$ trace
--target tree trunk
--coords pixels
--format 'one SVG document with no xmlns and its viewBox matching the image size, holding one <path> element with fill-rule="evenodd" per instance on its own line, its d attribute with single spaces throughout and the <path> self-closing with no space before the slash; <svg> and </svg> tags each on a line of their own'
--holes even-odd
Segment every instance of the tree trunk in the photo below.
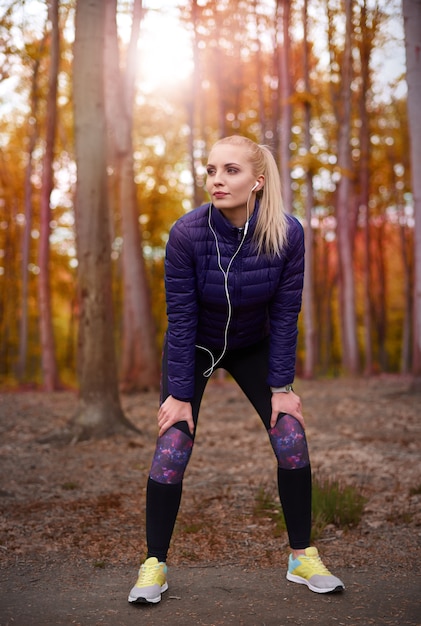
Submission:
<svg viewBox="0 0 421 626">
<path fill-rule="evenodd" d="M 78 341 L 80 396 L 78 408 L 71 425 L 75 439 L 100 438 L 132 427 L 123 415 L 118 392 L 117 369 L 114 343 L 111 283 L 111 247 L 110 243 L 106 164 L 106 131 L 104 101 L 104 47 L 105 3 L 101 0 L 78 0 L 76 7 L 76 25 L 74 51 L 74 98 L 75 140 L 77 171 L 76 206 L 76 225 L 78 256 L 78 284 L 81 308 Z"/>
<path fill-rule="evenodd" d="M 337 238 L 340 279 L 339 283 L 340 293 L 341 326 L 342 340 L 342 363 L 344 371 L 349 374 L 354 375 L 358 374 L 358 351 L 355 306 L 355 290 L 353 272 L 353 249 L 351 237 L 350 206 L 352 168 L 350 148 L 351 114 L 352 52 L 351 38 L 352 28 L 352 0 L 346 0 L 346 28 L 342 67 L 341 108 L 339 123 L 338 152 L 338 165 L 341 175 L 337 190 L 337 205 L 336 209 L 337 223 Z"/>
<path fill-rule="evenodd" d="M 255 43 L 256 49 L 256 63 L 255 70 L 257 90 L 257 105 L 258 117 L 260 125 L 260 141 L 265 143 L 268 131 L 271 131 L 271 125 L 266 114 L 264 81 L 265 73 L 262 49 L 259 33 L 259 17 L 257 9 L 258 0 L 253 0 L 253 11 L 255 19 L 255 27 L 257 35 Z"/>
<path fill-rule="evenodd" d="M 322 227 L 318 232 L 318 236 L 315 242 L 315 266 L 318 270 L 314 278 L 314 303 L 316 311 L 317 341 L 317 347 L 318 361 L 322 375 L 336 374 L 337 366 L 337 360 L 335 348 L 337 344 L 334 335 L 335 328 L 333 322 L 334 315 L 333 310 L 334 293 L 337 291 L 337 264 L 336 251 L 333 246 L 326 239 L 324 230 Z"/>
<path fill-rule="evenodd" d="M 421 178 L 420 174 L 421 168 L 421 118 L 419 110 L 421 99 L 421 2 L 417 0 L 403 0 L 403 8 L 405 39 L 408 93 L 408 110 L 411 163 L 411 173 L 415 226 L 414 250 L 415 258 L 414 295 L 414 313 L 413 318 L 414 330 L 413 370 L 415 388 L 421 391 Z"/>
<path fill-rule="evenodd" d="M 192 45 L 193 67 L 191 82 L 191 95 L 187 103 L 187 112 L 190 130 L 188 142 L 189 142 L 189 154 L 191 166 L 191 172 L 193 184 L 193 206 L 198 207 L 201 202 L 203 193 L 202 188 L 198 186 L 196 167 L 195 143 L 196 116 L 198 109 L 197 104 L 200 97 L 200 63 L 199 48 L 198 44 L 199 40 L 197 29 L 199 19 L 197 0 L 192 0 L 191 5 L 191 16 L 190 20 L 192 25 Z"/>
<path fill-rule="evenodd" d="M 19 238 L 17 220 L 17 216 L 21 211 L 20 203 L 17 197 L 10 194 L 4 207 L 8 214 L 9 220 L 9 226 L 2 241 L 2 269 L 0 297 L 0 378 L 9 376 L 13 366 L 13 358 L 14 354 L 11 348 L 13 344 L 13 332 L 16 316 L 16 304 L 19 300 L 19 286 L 16 280 L 15 266 L 14 262 L 18 255 Z M 0 150 L 0 181 L 4 188 L 12 189 L 12 184 L 8 170 L 5 166 L 3 155 Z"/>
<path fill-rule="evenodd" d="M 385 245 L 386 227 L 384 218 L 378 225 L 375 231 L 375 243 L 377 248 L 374 255 L 376 266 L 376 276 L 375 280 L 376 290 L 376 304 L 377 308 L 375 317 L 377 337 L 378 357 L 379 366 L 381 371 L 387 371 L 388 365 L 388 358 L 386 348 L 386 342 L 388 322 L 388 309 L 387 305 L 388 297 L 387 293 L 386 264 L 387 249 Z"/>
<path fill-rule="evenodd" d="M 120 378 L 123 391 L 136 391 L 157 388 L 159 381 L 158 355 L 156 344 L 156 334 L 152 311 L 150 292 L 142 250 L 142 243 L 134 177 L 133 146 L 132 142 L 133 128 L 133 110 L 135 86 L 135 65 L 137 44 L 142 13 L 142 0 L 134 0 L 133 11 L 132 32 L 127 57 L 125 73 L 120 69 L 118 47 L 116 19 L 116 0 L 111 0 L 107 5 L 106 29 L 107 35 L 105 52 L 106 82 L 106 100 L 109 105 L 107 118 L 108 126 L 114 130 L 111 134 L 114 139 L 114 151 L 118 164 L 117 168 L 120 210 L 122 219 L 123 253 L 123 345 Z"/>
<path fill-rule="evenodd" d="M 46 127 L 45 154 L 44 152 L 41 193 L 41 204 L 40 237 L 38 263 L 39 267 L 38 288 L 39 318 L 40 327 L 43 386 L 48 392 L 58 389 L 60 385 L 55 350 L 55 344 L 53 326 L 49 265 L 50 249 L 49 243 L 50 233 L 50 198 L 53 187 L 53 166 L 57 112 L 57 84 L 60 52 L 59 45 L 58 0 L 50 0 L 49 7 L 49 16 L 51 24 L 50 62 L 48 93 L 47 98 Z"/>
<path fill-rule="evenodd" d="M 304 339 L 305 343 L 305 355 L 303 376 L 308 379 L 313 378 L 316 359 L 315 349 L 316 345 L 316 334 L 314 320 L 314 300 L 313 295 L 314 291 L 313 276 L 314 252 L 314 238 L 312 224 L 312 212 L 314 203 L 313 178 L 309 160 L 306 174 L 305 197 L 305 215 L 306 219 L 305 234 L 305 268 L 303 296 L 303 313 L 305 333 Z M 308 96 L 311 92 L 310 81 L 308 26 L 308 17 L 307 13 L 308 1 L 304 0 L 303 11 L 303 25 L 304 29 L 303 44 L 303 78 L 305 86 L 305 92 Z M 309 96 L 304 103 L 304 146 L 307 156 L 310 156 L 311 140 L 310 128 L 311 122 L 311 106 Z"/>
<path fill-rule="evenodd" d="M 408 229 L 407 220 L 405 213 L 405 201 L 397 180 L 395 183 L 395 193 L 397 200 L 396 204 L 398 209 L 399 221 L 399 239 L 403 270 L 402 287 L 403 291 L 404 311 L 402 342 L 401 373 L 408 374 L 411 372 L 412 351 L 412 342 L 411 344 L 413 324 L 412 322 L 413 312 L 413 256 L 411 253 L 410 243 L 411 239 L 410 232 L 413 229 Z"/>
<path fill-rule="evenodd" d="M 276 21 L 277 29 L 278 78 L 279 123 L 278 127 L 280 136 L 279 145 L 279 152 L 280 170 L 282 185 L 282 194 L 285 208 L 287 212 L 292 212 L 293 208 L 292 203 L 292 194 L 290 170 L 290 142 L 292 122 L 291 93 L 291 87 L 290 42 L 290 4 L 289 0 L 277 0 Z M 282 35 L 282 42 L 278 41 Z"/>
<path fill-rule="evenodd" d="M 22 287 L 20 323 L 19 332 L 19 355 L 17 367 L 17 376 L 20 384 L 26 380 L 27 366 L 28 338 L 28 309 L 29 275 L 28 268 L 29 262 L 33 211 L 32 210 L 32 184 L 31 180 L 33 171 L 33 155 L 38 138 L 39 129 L 37 121 L 39 100 L 39 86 L 38 82 L 40 61 L 41 54 L 35 59 L 32 77 L 31 94 L 31 112 L 28 131 L 28 149 L 27 164 L 25 169 L 24 186 L 24 200 L 25 222 L 23 237 L 21 275 L 22 273 Z M 41 46 L 42 49 L 45 43 L 45 36 Z"/>
<path fill-rule="evenodd" d="M 361 70 L 360 117 L 361 124 L 360 129 L 360 153 L 359 168 L 360 190 L 360 209 L 363 213 L 364 222 L 363 228 L 364 250 L 363 283 L 364 315 L 364 348 L 365 356 L 364 373 L 369 376 L 373 373 L 373 357 L 372 342 L 371 267 L 370 240 L 370 228 L 369 179 L 370 171 L 369 167 L 370 139 L 369 118 L 367 104 L 367 100 L 371 86 L 370 73 L 370 60 L 373 43 L 373 32 L 368 33 L 367 18 L 367 11 L 366 0 L 364 0 L 361 10 L 361 35 L 360 48 Z"/>
</svg>

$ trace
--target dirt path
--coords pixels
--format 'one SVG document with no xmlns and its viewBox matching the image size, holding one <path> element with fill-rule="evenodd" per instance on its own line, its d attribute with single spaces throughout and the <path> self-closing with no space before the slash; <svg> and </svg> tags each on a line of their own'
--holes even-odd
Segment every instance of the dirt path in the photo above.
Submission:
<svg viewBox="0 0 421 626">
<path fill-rule="evenodd" d="M 327 626 L 331 625 L 364 626 L 372 625 L 417 626 L 421 623 L 420 600 L 420 579 L 391 575 L 383 568 L 340 569 L 337 573 L 347 581 L 347 589 L 343 594 L 323 595 L 311 593 L 304 587 L 287 582 L 281 569 L 248 570 L 238 567 L 182 567 L 170 572 L 170 587 L 158 606 L 134 606 L 127 603 L 127 583 L 132 573 L 129 568 L 112 565 L 100 570 L 84 565 L 60 563 L 47 567 L 21 566 L 1 572 L 2 607 L 0 611 L 0 625 L 5 626 L 58 626 L 72 624 L 78 625 L 133 626 L 214 626 L 225 625 L 248 626 Z"/>
<path fill-rule="evenodd" d="M 398 377 L 383 377 L 370 380 L 350 381 L 299 382 L 296 386 L 303 399 L 313 468 L 321 477 L 331 477 L 358 487 L 368 499 L 360 525 L 347 531 L 330 526 L 316 542 L 326 563 L 343 579 L 347 587 L 345 594 L 321 596 L 285 580 L 287 541 L 285 534 L 276 537 L 271 519 L 255 515 L 256 497 L 261 488 L 275 496 L 275 465 L 267 438 L 252 408 L 232 383 L 210 383 L 204 400 L 197 442 L 185 481 L 184 495 L 170 556 L 170 588 L 158 607 L 132 607 L 126 600 L 144 550 L 144 499 L 146 478 L 155 440 L 156 393 L 123 397 L 126 414 L 142 431 L 142 437 L 118 438 L 60 448 L 38 442 L 45 434 L 66 425 L 76 403 L 73 393 L 4 393 L 0 395 L 0 625 L 49 626 L 64 624 L 99 624 L 129 626 L 136 624 L 283 626 L 287 625 L 372 624 L 421 625 L 421 448 L 420 397 L 409 393 L 409 381 Z"/>
</svg>

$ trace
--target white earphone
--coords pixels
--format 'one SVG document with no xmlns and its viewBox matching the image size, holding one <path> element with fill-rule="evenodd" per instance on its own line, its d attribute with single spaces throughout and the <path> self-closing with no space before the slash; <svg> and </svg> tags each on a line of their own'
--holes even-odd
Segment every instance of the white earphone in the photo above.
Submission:
<svg viewBox="0 0 421 626">
<path fill-rule="evenodd" d="M 222 265 L 222 259 L 217 236 L 211 222 L 211 214 L 212 204 L 210 202 L 208 212 L 208 225 L 214 237 L 217 255 L 217 262 L 224 279 L 224 290 L 227 302 L 228 310 L 227 320 L 224 331 L 224 346 L 222 352 L 218 358 L 215 358 L 211 351 L 204 346 L 196 345 L 196 347 L 205 351 L 210 355 L 211 361 L 211 365 L 203 374 L 206 378 L 210 377 L 213 372 L 226 353 L 228 345 L 228 331 L 232 315 L 232 306 L 228 286 L 228 279 L 230 270 L 233 263 L 240 251 L 244 243 L 247 234 L 249 222 L 248 218 L 245 224 L 241 240 L 236 250 L 230 260 L 225 271 Z"/>
<path fill-rule="evenodd" d="M 224 331 L 224 346 L 221 355 L 216 358 L 208 348 L 198 345 L 196 347 L 205 351 L 210 355 L 211 361 L 211 365 L 203 374 L 206 378 L 210 377 L 215 369 L 226 353 L 228 345 L 228 331 L 232 315 L 232 306 L 228 286 L 228 279 L 230 270 L 233 263 L 240 251 L 244 243 L 248 231 L 249 223 L 249 201 L 252 193 L 261 184 L 257 180 L 249 192 L 247 203 L 247 216 L 241 240 L 236 250 L 230 260 L 225 271 L 222 265 L 222 260 L 217 235 L 211 223 L 211 218 L 212 202 L 209 203 L 208 216 L 208 226 L 214 237 L 217 255 L 217 262 L 224 279 L 224 288 L 228 309 L 227 319 Z"/>
</svg>

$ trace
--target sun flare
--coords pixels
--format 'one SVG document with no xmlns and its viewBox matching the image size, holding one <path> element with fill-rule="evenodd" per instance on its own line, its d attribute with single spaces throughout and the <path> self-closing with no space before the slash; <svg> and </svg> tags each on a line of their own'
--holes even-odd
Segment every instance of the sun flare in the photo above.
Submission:
<svg viewBox="0 0 421 626">
<path fill-rule="evenodd" d="M 162 86 L 169 85 L 175 85 L 186 78 L 192 71 L 192 58 L 190 38 L 188 31 L 182 25 L 174 12 L 176 4 L 168 0 L 159 4 L 155 1 L 154 5 L 160 4 L 159 8 L 146 8 L 146 14 L 141 25 L 138 46 L 138 78 L 142 91 L 151 92 Z M 119 33 L 123 40 L 127 42 L 130 36 L 131 22 L 130 17 L 126 15 L 119 18 Z"/>
</svg>

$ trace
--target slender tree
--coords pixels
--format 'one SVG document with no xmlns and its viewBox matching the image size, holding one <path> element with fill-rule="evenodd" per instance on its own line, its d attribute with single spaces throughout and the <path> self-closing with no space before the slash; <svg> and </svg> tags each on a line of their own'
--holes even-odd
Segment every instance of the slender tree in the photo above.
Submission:
<svg viewBox="0 0 421 626">
<path fill-rule="evenodd" d="M 135 93 L 136 69 L 136 52 L 142 13 L 142 0 L 134 0 L 131 35 L 124 68 L 120 60 L 117 35 L 116 16 L 117 4 L 116 0 L 110 0 L 107 4 L 107 18 L 106 22 L 107 34 L 105 51 L 106 89 L 108 107 L 107 126 L 113 130 L 114 152 L 116 156 L 123 243 L 122 257 L 123 261 L 123 341 L 120 377 L 122 390 L 135 391 L 157 388 L 159 381 L 155 327 L 153 319 L 150 292 L 142 250 L 142 241 L 134 176 L 133 141 L 133 109 Z"/>
<path fill-rule="evenodd" d="M 192 30 L 192 47 L 193 67 L 191 81 L 191 91 L 186 103 L 188 122 L 189 126 L 188 147 L 193 185 L 193 206 L 196 207 L 200 205 L 203 199 L 203 191 L 202 187 L 198 185 L 198 178 L 196 164 L 197 159 L 195 146 L 197 118 L 202 115 L 202 110 L 200 105 L 201 87 L 200 89 L 201 75 L 201 63 L 199 45 L 200 37 L 198 32 L 199 16 L 199 8 L 197 0 L 191 0 L 190 13 L 189 18 Z M 198 125 L 201 133 L 203 128 L 203 124 L 199 123 Z"/>
<path fill-rule="evenodd" d="M 41 210 L 40 233 L 38 263 L 39 267 L 38 286 L 39 316 L 43 381 L 44 388 L 49 391 L 58 389 L 60 385 L 55 349 L 55 341 L 53 327 L 49 262 L 50 252 L 50 223 L 51 219 L 50 198 L 54 186 L 53 173 L 53 166 L 57 118 L 57 87 L 60 51 L 58 13 L 58 0 L 50 0 L 48 7 L 49 19 L 51 25 L 50 40 L 50 59 L 48 92 L 47 97 L 45 150 L 43 160 L 41 199 Z"/>
<path fill-rule="evenodd" d="M 365 361 L 364 368 L 366 376 L 372 374 L 373 370 L 372 325 L 371 287 L 370 213 L 369 191 L 370 185 L 370 139 L 369 116 L 369 101 L 371 85 L 370 60 L 373 48 L 377 20 L 376 16 L 377 10 L 373 10 L 371 17 L 371 28 L 368 23 L 370 15 L 366 0 L 363 0 L 360 10 L 360 35 L 359 42 L 361 89 L 359 96 L 359 117 L 360 121 L 359 144 L 360 148 L 359 171 L 360 195 L 360 209 L 363 219 L 364 255 L 363 280 L 364 316 L 364 343 Z"/>
<path fill-rule="evenodd" d="M 414 300 L 414 314 L 413 318 L 414 330 L 413 371 L 416 389 L 421 389 L 421 178 L 419 174 L 421 170 L 421 117 L 420 113 L 421 87 L 421 0 L 403 0 L 403 9 L 407 73 L 408 95 L 408 112 L 411 159 L 412 187 L 415 222 L 415 237 L 414 241 L 415 259 Z"/>
<path fill-rule="evenodd" d="M 388 300 L 387 291 L 387 265 L 388 249 L 385 244 L 387 240 L 387 225 L 386 220 L 383 215 L 379 221 L 378 219 L 377 227 L 374 231 L 373 242 L 373 265 L 375 278 L 375 282 L 373 286 L 375 293 L 375 298 L 376 302 L 375 307 L 376 313 L 375 317 L 376 321 L 375 328 L 375 332 L 377 336 L 378 356 L 379 365 L 382 371 L 387 371 L 388 362 L 387 357 L 386 343 L 387 335 L 387 314 L 388 308 L 387 304 Z"/>
<path fill-rule="evenodd" d="M 292 121 L 291 92 L 292 90 L 291 81 L 291 54 L 290 21 L 291 9 L 289 0 L 277 0 L 276 5 L 276 51 L 278 66 L 277 70 L 278 82 L 278 96 L 277 127 L 279 135 L 279 153 L 278 157 L 280 165 L 280 170 L 282 185 L 282 191 L 285 207 L 288 212 L 292 212 L 292 194 L 290 170 L 290 144 Z"/>
<path fill-rule="evenodd" d="M 354 278 L 352 232 L 350 216 L 350 208 L 352 173 L 352 167 L 350 146 L 351 128 L 352 40 L 352 10 L 353 0 L 345 0 L 345 36 L 341 74 L 342 80 L 340 92 L 340 108 L 338 146 L 338 167 L 340 171 L 340 180 L 338 184 L 336 209 L 337 227 L 338 256 L 340 272 L 339 276 L 342 343 L 342 364 L 346 373 L 353 375 L 357 374 L 359 366 L 355 307 L 356 307 Z"/>
<path fill-rule="evenodd" d="M 305 276 L 303 294 L 303 300 L 304 308 L 303 313 L 305 332 L 304 339 L 305 343 L 304 374 L 305 378 L 312 378 L 314 374 L 316 359 L 315 349 L 316 345 L 316 333 L 314 315 L 314 290 L 313 275 L 314 253 L 314 238 L 312 224 L 312 219 L 314 202 L 313 183 L 313 175 L 310 158 L 311 140 L 311 101 L 310 70 L 310 46 L 308 34 L 308 0 L 304 0 L 302 13 L 303 17 L 303 79 L 305 87 L 304 106 L 304 147 L 306 151 L 307 163 L 305 182 L 305 215 L 306 219 L 305 234 Z"/>
<path fill-rule="evenodd" d="M 106 164 L 106 125 L 104 101 L 104 67 L 105 3 L 101 0 L 78 0 L 76 7 L 76 27 L 74 49 L 74 96 L 75 142 L 77 170 L 76 203 L 76 218 L 78 261 L 78 285 L 80 301 L 80 317 L 78 342 L 80 397 L 76 413 L 71 423 L 73 436 L 78 439 L 103 437 L 131 426 L 124 416 L 119 400 L 116 357 L 113 334 L 113 313 L 111 287 L 111 255 Z"/>
<path fill-rule="evenodd" d="M 28 318 L 29 272 L 28 268 L 30 256 L 31 235 L 33 214 L 33 205 L 32 182 L 34 151 L 39 137 L 38 110 L 39 108 L 39 73 L 41 58 L 41 51 L 45 44 L 46 36 L 43 37 L 40 53 L 35 56 L 31 81 L 30 114 L 28 125 L 28 139 L 27 162 L 24 177 L 24 206 L 25 220 L 22 247 L 22 258 L 21 271 L 22 281 L 21 310 L 19 324 L 19 355 L 17 367 L 17 374 L 20 384 L 24 381 L 26 375 L 28 347 Z"/>
<path fill-rule="evenodd" d="M 255 44 L 256 46 L 256 52 L 255 77 L 257 88 L 257 109 L 260 128 L 260 136 L 259 140 L 264 142 L 271 127 L 271 123 L 266 114 L 265 97 L 265 88 L 264 83 L 266 75 L 265 71 L 264 54 L 262 48 L 260 33 L 267 31 L 267 21 L 258 15 L 258 0 L 253 0 L 253 10 L 255 22 L 255 27 L 257 35 Z"/>
<path fill-rule="evenodd" d="M 412 331 L 413 327 L 412 321 L 413 317 L 413 257 L 411 243 L 412 229 L 408 228 L 404 195 L 402 191 L 398 173 L 400 169 L 396 164 L 396 160 L 393 159 L 391 170 L 392 170 L 395 183 L 395 194 L 397 201 L 397 207 L 399 219 L 399 239 L 403 270 L 402 287 L 403 292 L 404 310 L 402 341 L 401 372 L 408 375 L 412 369 L 412 355 L 413 349 L 411 340 L 413 335 Z"/>
</svg>

